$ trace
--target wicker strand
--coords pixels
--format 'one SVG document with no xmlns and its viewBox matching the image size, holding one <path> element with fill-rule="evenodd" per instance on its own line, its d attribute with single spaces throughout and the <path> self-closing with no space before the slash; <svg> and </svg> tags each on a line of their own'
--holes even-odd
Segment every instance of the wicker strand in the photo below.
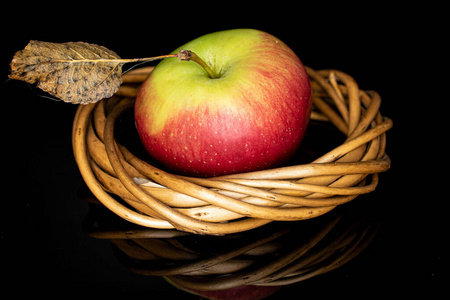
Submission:
<svg viewBox="0 0 450 300">
<path fill-rule="evenodd" d="M 73 136 L 74 155 L 84 180 L 95 196 L 109 209 L 126 220 L 147 227 L 163 229 L 173 228 L 194 233 L 219 235 L 244 231 L 275 221 L 288 221 L 309 219 L 322 215 L 336 207 L 354 199 L 359 195 L 374 192 L 379 180 L 378 173 L 388 170 L 390 166 L 390 158 L 385 154 L 386 133 L 392 126 L 392 121 L 380 115 L 381 97 L 375 92 L 360 91 L 354 79 L 345 73 L 335 70 L 316 71 L 307 67 L 313 89 L 314 112 L 311 117 L 323 121 L 328 121 L 348 137 L 345 142 L 308 164 L 204 179 L 178 176 L 163 171 L 138 158 L 126 148 L 115 141 L 114 128 L 117 119 L 125 110 L 133 108 L 139 85 L 154 68 L 144 68 L 131 71 L 123 76 L 125 83 L 111 99 L 94 104 L 80 106 L 74 119 Z M 118 195 L 123 201 L 117 200 L 110 194 Z"/>
</svg>

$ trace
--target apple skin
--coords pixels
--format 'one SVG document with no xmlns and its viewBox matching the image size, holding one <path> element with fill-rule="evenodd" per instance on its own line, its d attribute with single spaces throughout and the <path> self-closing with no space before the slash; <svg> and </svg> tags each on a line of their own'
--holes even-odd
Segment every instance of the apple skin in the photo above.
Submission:
<svg viewBox="0 0 450 300">
<path fill-rule="evenodd" d="M 135 120 L 139 136 L 148 153 L 172 171 L 179 174 L 200 177 L 208 177 L 259 170 L 279 166 L 286 162 L 297 150 L 306 130 L 309 120 L 312 103 L 310 82 L 304 67 L 294 52 L 280 40 L 269 34 L 255 29 L 234 29 L 204 35 L 176 49 L 173 54 L 182 49 L 193 51 L 211 67 L 217 78 L 211 78 L 203 68 L 193 61 L 184 61 L 174 58 L 166 59 L 159 63 L 142 85 L 135 104 Z"/>
</svg>

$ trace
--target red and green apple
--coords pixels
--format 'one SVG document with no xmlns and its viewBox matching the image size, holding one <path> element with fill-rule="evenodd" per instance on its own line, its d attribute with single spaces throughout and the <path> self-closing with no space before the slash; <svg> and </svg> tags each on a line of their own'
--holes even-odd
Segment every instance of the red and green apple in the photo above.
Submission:
<svg viewBox="0 0 450 300">
<path fill-rule="evenodd" d="M 282 165 L 294 154 L 304 136 L 309 119 L 312 104 L 310 82 L 304 67 L 295 53 L 279 39 L 270 34 L 258 30 L 248 29 L 235 29 L 207 34 L 189 42 L 174 51 L 176 53 L 183 49 L 191 51 L 197 55 L 207 67 L 193 61 L 184 61 L 173 58 L 165 59 L 157 65 L 143 84 L 137 97 L 135 108 L 135 121 L 141 141 L 151 156 L 175 173 L 192 176 L 207 177 L 265 169 Z"/>
</svg>

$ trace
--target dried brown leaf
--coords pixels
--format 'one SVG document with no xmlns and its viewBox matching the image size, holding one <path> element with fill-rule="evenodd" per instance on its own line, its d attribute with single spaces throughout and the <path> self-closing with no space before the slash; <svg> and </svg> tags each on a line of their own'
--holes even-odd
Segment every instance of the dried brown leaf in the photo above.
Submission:
<svg viewBox="0 0 450 300">
<path fill-rule="evenodd" d="M 122 67 L 126 60 L 122 60 L 116 53 L 102 46 L 82 42 L 52 43 L 32 40 L 24 49 L 17 52 L 12 61 L 10 78 L 25 81 L 32 84 L 36 83 L 39 88 L 66 102 L 81 104 L 94 103 L 104 98 L 111 97 L 118 89 L 122 81 Z"/>
</svg>

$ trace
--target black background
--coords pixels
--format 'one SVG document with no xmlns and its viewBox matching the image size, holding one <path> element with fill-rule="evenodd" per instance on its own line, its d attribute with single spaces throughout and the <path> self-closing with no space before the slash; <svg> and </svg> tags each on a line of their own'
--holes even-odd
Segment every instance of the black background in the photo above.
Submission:
<svg viewBox="0 0 450 300">
<path fill-rule="evenodd" d="M 383 100 L 380 112 L 394 120 L 394 128 L 388 132 L 387 154 L 392 158 L 392 168 L 380 176 L 380 184 L 376 191 L 354 201 L 367 202 L 383 225 L 373 243 L 354 260 L 333 272 L 283 288 L 273 298 L 297 294 L 357 297 L 370 295 L 431 293 L 439 290 L 447 275 L 443 266 L 448 257 L 442 246 L 448 237 L 446 218 L 447 189 L 443 179 L 448 178 L 447 159 L 443 151 L 448 134 L 446 118 L 439 113 L 445 111 L 446 85 L 438 80 L 445 77 L 445 59 L 440 55 L 443 26 L 436 14 L 443 8 L 403 7 L 395 9 L 388 5 L 343 6 L 329 7 L 324 4 L 315 6 L 300 3 L 295 6 L 254 4 L 247 8 L 222 2 L 214 4 L 189 3 L 144 7 L 142 3 L 128 2 L 95 9 L 86 4 L 64 3 L 63 8 L 42 5 L 13 5 L 3 11 L 2 26 L 1 84 L 2 88 L 2 159 L 2 223 L 1 230 L 2 272 L 8 279 L 3 282 L 3 290 L 13 290 L 22 295 L 81 295 L 92 293 L 99 295 L 151 295 L 156 299 L 171 295 L 192 299 L 198 299 L 172 287 L 161 278 L 138 275 L 127 270 L 115 259 L 108 241 L 93 239 L 82 232 L 81 225 L 90 207 L 78 195 L 84 184 L 73 157 L 71 146 L 71 128 L 76 106 L 40 97 L 45 93 L 23 82 L 8 80 L 9 64 L 15 52 L 24 48 L 30 39 L 54 42 L 83 41 L 102 45 L 114 51 L 124 58 L 145 57 L 166 54 L 187 41 L 213 31 L 237 28 L 254 28 L 269 32 L 282 40 L 296 52 L 304 64 L 316 69 L 329 68 L 342 70 L 355 78 L 362 89 L 379 91 Z"/>
</svg>

